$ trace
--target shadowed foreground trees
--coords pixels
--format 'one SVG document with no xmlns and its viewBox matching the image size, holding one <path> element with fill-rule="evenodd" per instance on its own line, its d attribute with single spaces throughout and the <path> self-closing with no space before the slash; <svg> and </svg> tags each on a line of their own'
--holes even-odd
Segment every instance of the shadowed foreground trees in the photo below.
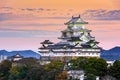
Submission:
<svg viewBox="0 0 120 80">
<path fill-rule="evenodd" d="M 119 80 L 120 78 L 120 61 L 116 60 L 113 65 L 114 66 L 110 66 L 109 71 L 109 75 L 113 76 L 114 77 Z"/>
<path fill-rule="evenodd" d="M 100 58 L 94 58 L 96 57 L 90 58 L 78 57 L 80 58 L 74 59 L 76 60 L 71 60 L 70 63 L 69 69 L 72 70 L 84 70 L 86 74 L 92 74 L 96 76 L 103 76 L 107 74 L 107 65 L 106 61 Z"/>
<path fill-rule="evenodd" d="M 86 78 L 83 80 L 96 80 L 96 76 L 92 74 L 87 74 Z"/>
<path fill-rule="evenodd" d="M 37 59 L 31 58 L 27 58 L 23 59 L 17 62 L 14 63 L 18 65 L 16 65 L 11 66 L 13 65 L 12 64 L 10 61 L 6 60 L 1 62 L 0 65 L 0 80 L 67 80 L 68 74 L 67 75 L 67 71 L 62 70 L 64 69 L 64 63 L 62 62 L 52 62 L 48 64 L 44 65 L 40 65 Z M 101 80 L 109 79 L 110 80 L 119 80 L 120 78 L 120 61 L 114 61 L 116 62 L 112 65 L 114 66 L 107 67 L 107 65 L 105 61 L 105 60 L 98 58 L 85 58 L 81 57 L 74 60 L 71 60 L 69 65 L 67 69 L 72 70 L 84 70 L 86 74 L 86 80 L 94 80 L 96 75 L 101 77 Z"/>
<path fill-rule="evenodd" d="M 68 76 L 67 71 L 62 71 L 60 74 L 55 77 L 55 80 L 68 80 Z"/>
<path fill-rule="evenodd" d="M 64 65 L 64 63 L 60 62 L 52 62 L 46 65 L 32 68 L 33 69 L 28 70 L 28 72 L 27 76 L 25 80 L 55 80 L 55 77 L 61 73 L 63 69 Z"/>
<path fill-rule="evenodd" d="M 10 72 L 9 79 L 10 80 L 55 80 L 55 77 L 60 74 L 63 70 L 64 66 L 64 63 L 60 62 L 52 62 L 46 65 L 43 65 L 45 66 L 39 64 L 38 60 L 37 60 L 33 58 L 27 58 L 19 60 L 16 64 L 18 65 L 16 66 L 12 66 L 12 67 L 9 72 Z"/>
<path fill-rule="evenodd" d="M 7 80 L 19 80 L 17 79 L 21 80 L 24 79 L 27 75 L 27 73 L 26 73 L 28 69 L 26 68 L 28 67 L 22 66 L 14 66 L 10 69 L 9 74 L 10 72 L 9 79 Z"/>
<path fill-rule="evenodd" d="M 5 60 L 1 62 L 0 65 L 0 80 L 7 80 L 9 75 L 9 71 L 12 65 L 12 64 L 9 60 Z"/>
<path fill-rule="evenodd" d="M 26 80 L 47 80 L 45 79 L 47 76 L 46 72 L 43 67 L 37 67 L 35 68 L 30 68 L 32 69 L 28 70 L 27 75 L 25 79 Z"/>
<path fill-rule="evenodd" d="M 29 68 L 40 66 L 38 60 L 34 58 L 24 58 L 20 60 L 17 62 L 20 66 L 21 65 L 25 66 Z"/>
</svg>

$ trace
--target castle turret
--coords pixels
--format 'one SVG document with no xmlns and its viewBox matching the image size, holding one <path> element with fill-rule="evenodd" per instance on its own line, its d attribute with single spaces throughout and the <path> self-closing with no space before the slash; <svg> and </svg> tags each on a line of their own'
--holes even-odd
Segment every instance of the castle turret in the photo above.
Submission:
<svg viewBox="0 0 120 80">
<path fill-rule="evenodd" d="M 50 45 L 54 43 L 48 40 L 44 40 L 46 41 L 41 42 L 43 48 L 48 47 L 46 46 Z"/>
<path fill-rule="evenodd" d="M 67 29 L 66 29 L 60 32 L 62 32 L 62 36 L 58 39 L 62 39 L 62 41 L 70 42 L 70 43 L 74 45 L 78 43 L 80 44 L 78 45 L 84 45 L 90 43 L 88 44 L 92 47 L 97 45 L 96 44 L 99 44 L 97 43 L 96 43 L 95 38 L 90 35 L 91 30 L 86 29 L 85 26 L 85 25 L 89 23 L 87 22 L 86 22 L 83 20 L 82 19 L 80 16 L 80 15 L 77 17 L 73 17 L 72 15 L 72 19 L 66 23 L 64 24 L 67 25 Z M 95 45 L 92 45 L 93 44 Z"/>
</svg>

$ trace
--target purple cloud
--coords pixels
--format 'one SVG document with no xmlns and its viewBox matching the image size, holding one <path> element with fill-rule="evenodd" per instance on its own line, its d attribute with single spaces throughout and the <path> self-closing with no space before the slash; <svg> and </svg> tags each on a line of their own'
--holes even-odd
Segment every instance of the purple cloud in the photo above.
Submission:
<svg viewBox="0 0 120 80">
<path fill-rule="evenodd" d="M 14 9 L 11 7 L 2 7 L 0 8 L 9 9 Z"/>
<path fill-rule="evenodd" d="M 82 15 L 84 18 L 88 19 L 92 19 L 95 20 L 93 19 L 98 20 L 120 20 L 120 10 L 109 10 L 111 11 L 105 10 L 88 10 L 84 12 L 83 11 Z"/>
<path fill-rule="evenodd" d="M 25 10 L 28 11 L 55 11 L 56 9 L 43 8 L 23 8 L 20 10 L 25 11 Z"/>
<path fill-rule="evenodd" d="M 55 9 L 51 9 L 37 8 L 26 8 L 24 9 L 20 9 L 23 11 L 19 12 L 22 14 L 14 14 L 13 12 L 9 13 L 11 12 L 5 13 L 6 12 L 0 13 L 0 21 L 9 20 L 19 20 L 24 19 L 28 20 L 35 19 L 69 19 L 72 14 L 70 12 L 64 13 L 61 11 L 60 15 L 55 14 L 58 12 L 56 11 L 52 12 L 52 10 L 57 10 Z M 87 10 L 81 14 L 84 19 L 95 20 L 120 20 L 120 10 L 109 10 L 111 11 L 105 10 Z M 44 11 L 44 12 L 46 11 L 50 11 L 47 13 L 51 13 L 52 14 L 48 17 L 43 15 L 45 14 L 43 13 L 41 14 L 40 12 L 41 15 L 26 14 L 24 14 L 24 11 L 28 11 L 36 13 L 40 11 Z M 10 8 L 8 7 L 3 7 L 6 8 Z M 63 15 L 67 15 L 68 16 L 63 16 Z"/>
</svg>

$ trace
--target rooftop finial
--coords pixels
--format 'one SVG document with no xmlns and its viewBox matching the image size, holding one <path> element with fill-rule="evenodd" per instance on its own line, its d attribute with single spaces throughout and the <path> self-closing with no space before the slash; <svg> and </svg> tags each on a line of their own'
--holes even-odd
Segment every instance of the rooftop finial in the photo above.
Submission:
<svg viewBox="0 0 120 80">
<path fill-rule="evenodd" d="M 73 15 L 72 18 L 74 18 Z"/>
<path fill-rule="evenodd" d="M 80 19 L 80 15 L 79 13 L 79 17 Z"/>
</svg>

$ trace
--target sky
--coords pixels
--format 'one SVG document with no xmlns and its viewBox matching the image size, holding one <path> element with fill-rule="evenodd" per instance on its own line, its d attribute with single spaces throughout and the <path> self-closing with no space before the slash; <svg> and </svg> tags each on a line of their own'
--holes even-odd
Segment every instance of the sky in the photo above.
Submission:
<svg viewBox="0 0 120 80">
<path fill-rule="evenodd" d="M 26 50 L 30 49 L 37 52 L 39 47 L 41 46 L 40 43 L 41 42 L 48 39 L 56 43 L 61 41 L 57 38 L 61 36 L 61 31 L 67 28 L 67 27 L 64 23 L 70 20 L 72 16 L 77 16 L 80 14 L 83 19 L 90 23 L 85 27 L 88 29 L 92 30 L 91 35 L 95 37 L 96 41 L 100 42 L 99 46 L 105 49 L 109 49 L 114 47 L 116 46 L 120 46 L 120 35 L 119 37 L 120 31 L 120 0 L 0 0 L 0 41 L 1 47 L 0 45 L 0 50 L 4 49 L 9 51 L 16 50 Z"/>
</svg>

